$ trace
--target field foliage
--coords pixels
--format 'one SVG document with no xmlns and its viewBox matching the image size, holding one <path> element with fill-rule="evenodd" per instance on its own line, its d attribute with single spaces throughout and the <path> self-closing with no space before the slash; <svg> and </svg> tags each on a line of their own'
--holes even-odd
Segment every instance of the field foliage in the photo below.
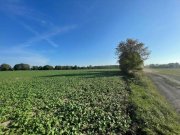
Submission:
<svg viewBox="0 0 180 135">
<path fill-rule="evenodd" d="M 167 135 L 176 135 L 180 134 L 179 117 L 174 111 L 174 110 L 158 92 L 153 84 L 147 77 L 143 76 L 136 78 L 121 75 L 119 70 L 106 69 L 104 70 L 74 70 L 52 71 L 22 71 L 0 72 L 0 134 L 10 134 L 14 135 L 25 134 L 40 134 L 44 135 L 65 134 L 119 134 L 127 135 L 128 134 Z"/>
<path fill-rule="evenodd" d="M 124 89 L 126 87 L 117 70 L 85 70 L 80 71 L 29 71 L 7 72 L 0 72 L 0 112 L 1 116 L 0 119 L 1 127 L 0 134 L 76 134 L 105 134 L 112 133 L 110 134 L 124 133 L 128 132 L 131 121 L 127 112 L 126 112 L 128 104 L 128 92 Z"/>
</svg>

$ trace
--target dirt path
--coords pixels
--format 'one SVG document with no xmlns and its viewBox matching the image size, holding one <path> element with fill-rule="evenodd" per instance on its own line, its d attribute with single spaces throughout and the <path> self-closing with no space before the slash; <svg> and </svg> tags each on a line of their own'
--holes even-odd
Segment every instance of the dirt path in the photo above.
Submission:
<svg viewBox="0 0 180 135">
<path fill-rule="evenodd" d="M 146 69 L 145 71 L 152 80 L 159 90 L 161 94 L 163 94 L 171 104 L 175 107 L 176 111 L 180 113 L 180 86 L 179 88 L 180 84 L 180 81 L 176 80 L 175 79 L 170 77 L 171 76 L 163 75 L 159 74 L 158 72 L 154 72 L 149 69 Z"/>
</svg>

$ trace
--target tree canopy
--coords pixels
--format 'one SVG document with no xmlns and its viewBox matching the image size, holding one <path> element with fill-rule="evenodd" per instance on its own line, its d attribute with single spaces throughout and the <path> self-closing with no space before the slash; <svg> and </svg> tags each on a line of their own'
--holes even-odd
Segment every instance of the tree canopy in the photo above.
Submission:
<svg viewBox="0 0 180 135">
<path fill-rule="evenodd" d="M 29 64 L 25 64 L 21 63 L 22 64 L 16 64 L 13 69 L 16 70 L 30 70 L 30 65 Z"/>
<path fill-rule="evenodd" d="M 116 49 L 116 52 L 118 56 L 118 61 L 120 65 L 120 68 L 123 72 L 128 73 L 131 71 L 139 69 L 143 69 L 142 68 L 144 61 L 145 60 L 149 58 L 150 52 L 147 47 L 145 47 L 144 43 L 140 42 L 137 40 L 132 39 L 128 39 L 125 41 L 120 42 Z"/>
<path fill-rule="evenodd" d="M 44 67 L 43 65 L 43 70 L 53 70 L 55 68 L 53 66 L 49 65 L 45 65 Z"/>
<path fill-rule="evenodd" d="M 3 64 L 0 66 L 0 70 L 3 71 L 7 71 L 12 69 L 10 65 L 8 64 Z"/>
</svg>

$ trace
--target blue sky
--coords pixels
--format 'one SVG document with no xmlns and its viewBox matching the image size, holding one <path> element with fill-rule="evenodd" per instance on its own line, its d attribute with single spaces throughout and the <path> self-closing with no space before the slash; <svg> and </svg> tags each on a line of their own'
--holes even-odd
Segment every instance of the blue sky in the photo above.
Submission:
<svg viewBox="0 0 180 135">
<path fill-rule="evenodd" d="M 146 64 L 157 63 L 180 62 L 180 0 L 113 0 L 0 0 L 0 63 L 8 63 L 12 65 L 19 63 L 27 63 L 33 65 L 43 65 L 47 64 L 56 65 L 78 65 L 82 66 L 91 65 L 99 65 L 116 64 L 117 60 L 115 54 L 115 49 L 119 42 L 128 38 L 133 38 L 143 42 L 152 52 L 150 58 L 146 62 Z"/>
</svg>

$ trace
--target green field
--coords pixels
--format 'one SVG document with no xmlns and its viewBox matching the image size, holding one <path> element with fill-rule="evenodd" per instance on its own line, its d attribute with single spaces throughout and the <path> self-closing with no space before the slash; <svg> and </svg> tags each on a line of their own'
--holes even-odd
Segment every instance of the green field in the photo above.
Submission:
<svg viewBox="0 0 180 135">
<path fill-rule="evenodd" d="M 29 71 L 7 72 L 0 72 L 0 113 L 1 133 L 22 134 L 22 133 L 31 134 L 48 134 L 71 133 L 78 134 L 82 133 L 86 134 L 91 133 L 91 134 L 98 133 L 126 133 L 130 125 L 130 119 L 126 111 L 128 99 L 128 93 L 125 89 L 125 86 L 119 75 L 119 71 L 115 70 L 91 70 L 71 71 Z"/>
<path fill-rule="evenodd" d="M 163 75 L 165 75 L 178 81 L 180 81 L 180 69 L 179 68 L 175 69 L 171 68 L 171 69 L 166 68 L 168 69 L 164 68 L 159 68 L 161 69 L 151 69 L 151 70 Z"/>
<path fill-rule="evenodd" d="M 158 72 L 162 74 L 171 75 L 180 76 L 180 69 L 167 69 L 169 68 L 165 69 L 166 68 L 162 69 L 153 69 L 153 70 Z"/>
<path fill-rule="evenodd" d="M 49 71 L 22 71 L 0 72 L 0 134 L 47 134 L 51 135 L 56 134 L 135 134 L 139 133 L 144 134 L 176 134 L 180 133 L 179 122 L 179 117 L 175 114 L 173 110 L 161 96 L 160 96 L 147 78 L 145 82 L 138 79 L 132 79 L 120 74 L 119 70 L 107 70 L 79 70 Z"/>
</svg>

